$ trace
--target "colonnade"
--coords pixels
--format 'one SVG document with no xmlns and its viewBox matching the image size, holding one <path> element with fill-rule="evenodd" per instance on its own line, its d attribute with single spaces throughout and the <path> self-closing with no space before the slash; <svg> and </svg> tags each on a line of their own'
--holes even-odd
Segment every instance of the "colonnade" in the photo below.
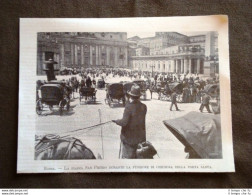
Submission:
<svg viewBox="0 0 252 195">
<path fill-rule="evenodd" d="M 181 59 L 169 59 L 165 60 L 147 59 L 133 59 L 133 69 L 141 70 L 146 71 L 152 71 L 162 72 L 166 72 L 183 74 L 187 74 L 187 73 L 191 74 L 195 74 L 195 73 L 199 74 L 203 74 L 203 67 L 203 62 L 201 58 L 185 58 Z"/>
<path fill-rule="evenodd" d="M 70 59 L 66 60 L 65 50 L 65 46 L 64 43 L 60 45 L 60 52 L 61 66 L 66 66 L 70 64 L 81 65 L 110 65 L 114 66 L 123 65 L 127 65 L 127 49 L 126 47 L 116 46 L 100 45 L 96 44 L 90 44 L 70 43 L 70 56 L 67 57 Z M 120 55 L 123 55 L 123 59 L 120 58 Z M 120 53 L 120 49 L 121 47 L 121 51 Z"/>
</svg>

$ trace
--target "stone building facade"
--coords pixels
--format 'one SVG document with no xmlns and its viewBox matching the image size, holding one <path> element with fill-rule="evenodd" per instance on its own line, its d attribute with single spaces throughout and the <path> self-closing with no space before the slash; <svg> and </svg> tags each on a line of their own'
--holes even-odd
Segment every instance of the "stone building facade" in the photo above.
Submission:
<svg viewBox="0 0 252 195">
<path fill-rule="evenodd" d="M 150 55 L 150 49 L 148 47 L 140 46 L 135 49 L 136 53 L 136 56 L 146 56 Z"/>
<path fill-rule="evenodd" d="M 43 68 L 45 61 L 51 58 L 58 62 L 58 68 L 65 67 L 69 67 L 74 68 L 103 66 L 122 67 L 128 67 L 128 54 L 127 33 L 119 32 L 105 32 L 83 33 L 76 32 L 72 33 L 59 33 L 56 32 L 52 33 L 38 33 L 37 56 L 37 75 L 44 74 Z"/>
<path fill-rule="evenodd" d="M 191 74 L 198 74 L 206 76 L 216 76 L 218 73 L 218 36 L 216 32 L 209 32 L 203 35 L 192 36 L 188 36 L 173 32 L 169 33 L 168 32 L 162 33 L 158 32 L 154 37 L 150 39 L 150 55 L 146 56 L 130 56 L 132 68 L 136 70 L 149 71 L 161 72 L 168 73 Z"/>
</svg>

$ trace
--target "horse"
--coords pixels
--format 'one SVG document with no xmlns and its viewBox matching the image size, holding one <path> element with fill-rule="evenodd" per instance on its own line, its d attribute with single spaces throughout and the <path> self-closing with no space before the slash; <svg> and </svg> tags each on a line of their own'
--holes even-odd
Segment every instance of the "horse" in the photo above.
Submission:
<svg viewBox="0 0 252 195">
<path fill-rule="evenodd" d="M 79 85 L 79 83 L 76 77 L 71 77 L 69 81 L 69 86 L 71 87 L 72 91 L 73 99 L 74 97 L 74 92 L 77 92 Z"/>
</svg>

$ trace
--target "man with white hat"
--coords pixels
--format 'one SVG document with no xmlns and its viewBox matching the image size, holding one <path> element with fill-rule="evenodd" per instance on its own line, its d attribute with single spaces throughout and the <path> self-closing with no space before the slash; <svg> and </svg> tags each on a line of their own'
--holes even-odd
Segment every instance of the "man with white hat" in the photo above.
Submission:
<svg viewBox="0 0 252 195">
<path fill-rule="evenodd" d="M 140 87 L 137 85 L 133 85 L 128 93 L 130 97 L 129 102 L 126 104 L 123 116 L 123 118 L 119 120 L 112 120 L 113 122 L 122 127 L 121 132 L 121 137 L 120 135 L 121 140 L 122 158 L 128 159 L 132 159 L 136 158 L 136 152 L 138 144 L 146 141 L 146 136 L 145 119 L 147 111 L 147 109 L 146 105 L 140 102 L 140 98 L 141 94 Z"/>
</svg>

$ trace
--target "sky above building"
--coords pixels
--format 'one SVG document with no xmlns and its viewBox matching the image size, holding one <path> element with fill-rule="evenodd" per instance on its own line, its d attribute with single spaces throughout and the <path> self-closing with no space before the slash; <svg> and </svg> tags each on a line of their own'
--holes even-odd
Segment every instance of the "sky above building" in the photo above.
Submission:
<svg viewBox="0 0 252 195">
<path fill-rule="evenodd" d="M 155 35 L 155 32 L 127 32 L 127 38 L 132 38 L 130 37 L 137 36 L 141 38 L 152 37 L 156 36 Z M 179 32 L 177 33 L 183 34 L 188 36 L 192 36 L 205 34 L 208 32 L 203 32 L 197 31 L 199 32 Z"/>
</svg>

